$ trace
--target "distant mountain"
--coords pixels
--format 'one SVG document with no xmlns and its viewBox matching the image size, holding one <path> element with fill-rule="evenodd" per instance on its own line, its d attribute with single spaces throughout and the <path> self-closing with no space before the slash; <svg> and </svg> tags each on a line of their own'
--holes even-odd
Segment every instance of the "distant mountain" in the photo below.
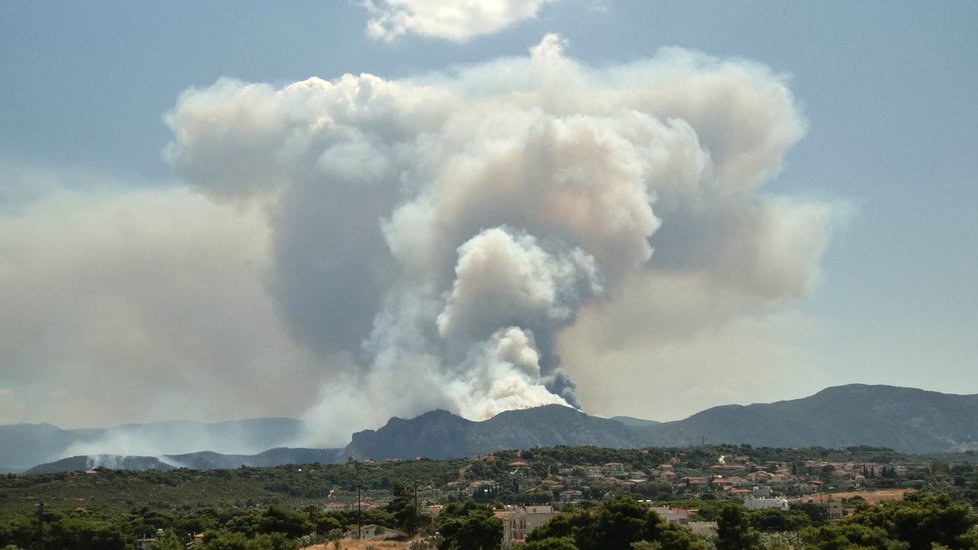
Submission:
<svg viewBox="0 0 978 550">
<path fill-rule="evenodd" d="M 620 422 L 625 425 L 634 427 L 655 425 L 661 423 L 658 421 L 638 418 L 627 416 L 615 416 L 610 419 Z"/>
<path fill-rule="evenodd" d="M 775 447 L 840 447 L 862 445 L 891 448 L 903 453 L 933 453 L 978 449 L 978 395 L 954 395 L 894 386 L 857 384 L 829 388 L 809 397 L 767 404 L 729 405 L 711 408 L 679 421 L 657 423 L 629 417 L 610 419 L 594 417 L 568 407 L 553 405 L 523 410 L 508 411 L 481 422 L 470 421 L 439 409 L 412 419 L 391 418 L 381 429 L 356 432 L 346 449 L 298 449 L 285 447 L 301 433 L 300 422 L 292 419 L 260 419 L 211 424 L 195 423 L 166 423 L 122 426 L 106 430 L 63 430 L 47 424 L 0 426 L 0 471 L 24 471 L 39 463 L 48 471 L 90 468 L 92 459 L 104 466 L 138 469 L 176 467 L 207 469 L 310 463 L 332 463 L 348 459 L 445 458 L 478 455 L 505 449 L 518 450 L 558 445 L 624 448 L 653 447 L 678 447 L 722 443 Z M 173 445 L 173 439 L 195 451 L 138 452 L 140 445 L 159 441 Z M 106 454 L 113 445 L 135 449 L 129 453 Z M 248 447 L 254 452 L 217 452 L 223 449 Z"/>
<path fill-rule="evenodd" d="M 121 456 L 159 456 L 165 454 L 182 454 L 203 451 L 251 455 L 270 449 L 288 446 L 301 437 L 303 425 L 298 420 L 286 418 L 259 418 L 212 423 L 179 421 L 123 425 L 106 429 L 84 429 L 66 430 L 47 424 L 24 424 L 0 426 L 0 472 L 21 472 L 39 464 L 54 462 L 68 457 L 113 454 Z"/>
<path fill-rule="evenodd" d="M 66 451 L 73 445 L 81 443 L 90 443 L 99 439 L 104 430 L 65 430 L 49 424 L 18 424 L 0 426 L 0 472 L 17 472 L 24 471 L 35 465 L 60 459 L 67 456 Z"/>
<path fill-rule="evenodd" d="M 25 473 L 32 474 L 50 473 L 76 471 L 85 471 L 100 467 L 109 469 L 128 470 L 171 470 L 176 468 L 161 461 L 155 457 L 139 456 L 129 456 L 104 455 L 100 456 L 76 456 L 62 459 L 52 462 L 39 465 L 29 469 Z"/>
<path fill-rule="evenodd" d="M 443 411 L 435 411 L 410 420 L 392 418 L 384 428 L 356 433 L 346 451 L 346 457 L 374 459 L 426 457 L 437 458 L 477 455 L 503 449 L 526 449 L 534 447 L 560 445 L 591 445 L 622 448 L 695 446 L 704 443 L 728 443 L 775 447 L 841 447 L 859 445 L 885 447 L 908 453 L 929 453 L 978 449 L 978 395 L 963 396 L 892 386 L 855 384 L 827 389 L 807 398 L 766 404 L 732 405 L 711 408 L 683 420 L 659 423 L 632 418 L 600 419 L 566 407 L 554 406 L 507 412 L 482 422 L 472 422 Z"/>
<path fill-rule="evenodd" d="M 175 466 L 201 470 L 238 468 L 242 466 L 255 467 L 270 467 L 288 464 L 307 464 L 318 463 L 327 464 L 339 462 L 344 449 L 274 448 L 255 455 L 228 455 L 211 452 L 201 452 L 178 455 L 164 455 L 161 459 L 167 463 Z"/>
<path fill-rule="evenodd" d="M 49 473 L 88 470 L 101 467 L 109 469 L 128 470 L 170 470 L 178 468 L 185 468 L 198 470 L 231 469 L 244 466 L 251 467 L 271 467 L 289 464 L 335 463 L 340 462 L 344 449 L 275 448 L 253 455 L 229 455 L 207 451 L 177 455 L 163 455 L 158 457 L 142 456 L 96 455 L 75 456 L 39 465 L 29 469 L 25 473 Z"/>
<path fill-rule="evenodd" d="M 379 430 L 367 430 L 355 433 L 344 454 L 348 457 L 359 459 L 384 459 L 393 458 L 408 459 L 417 457 L 444 458 L 477 455 L 504 449 L 522 449 L 561 445 L 579 446 L 588 445 L 603 447 L 629 448 L 637 446 L 634 433 L 621 422 L 589 416 L 581 411 L 558 405 L 550 405 L 531 409 L 508 411 L 481 422 L 470 421 L 439 409 L 410 420 L 393 418 Z"/>
<path fill-rule="evenodd" d="M 907 453 L 926 453 L 978 449 L 978 395 L 953 395 L 916 389 L 879 385 L 854 384 L 826 389 L 810 397 L 768 404 L 732 405 L 711 408 L 680 421 L 668 422 L 636 429 L 641 446 L 686 446 L 707 443 L 743 443 L 758 446 L 783 447 L 800 447 L 807 446 L 836 447 L 863 445 L 886 447 Z"/>
</svg>

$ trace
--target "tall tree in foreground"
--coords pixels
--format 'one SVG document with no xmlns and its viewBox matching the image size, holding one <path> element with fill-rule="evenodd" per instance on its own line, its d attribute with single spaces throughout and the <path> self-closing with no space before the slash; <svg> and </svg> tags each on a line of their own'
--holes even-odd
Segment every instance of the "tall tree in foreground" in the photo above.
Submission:
<svg viewBox="0 0 978 550">
<path fill-rule="evenodd" d="M 410 534 L 415 534 L 417 530 L 418 514 L 416 499 L 415 485 L 403 480 L 395 480 L 392 485 L 392 491 L 393 497 L 386 507 L 387 511 L 391 513 L 395 521 L 395 527 L 400 530 Z"/>
<path fill-rule="evenodd" d="M 716 546 L 718 550 L 751 550 L 760 548 L 759 536 L 757 532 L 751 529 L 745 508 L 737 503 L 729 502 L 722 505 L 717 518 L 717 539 Z"/>
<path fill-rule="evenodd" d="M 439 545 L 439 550 L 497 550 L 502 545 L 503 529 L 503 522 L 495 517 L 490 507 L 481 505 L 471 500 L 461 503 L 453 503 L 448 505 L 437 518 L 437 528 L 444 541 Z"/>
<path fill-rule="evenodd" d="M 912 550 L 929 550 L 933 548 L 964 549 L 978 548 L 978 525 L 967 504 L 954 502 L 944 493 L 905 493 L 903 500 L 888 502 L 862 510 L 842 522 L 804 531 L 803 537 L 809 548 L 829 550 L 840 548 L 866 547 L 873 548 L 898 548 Z"/>
<path fill-rule="evenodd" d="M 528 535 L 526 548 L 547 548 L 551 545 L 566 545 L 569 541 L 579 550 L 605 550 L 660 547 L 672 550 L 705 550 L 706 544 L 685 527 L 670 524 L 629 495 L 621 494 L 592 507 L 581 507 L 559 514 Z"/>
</svg>

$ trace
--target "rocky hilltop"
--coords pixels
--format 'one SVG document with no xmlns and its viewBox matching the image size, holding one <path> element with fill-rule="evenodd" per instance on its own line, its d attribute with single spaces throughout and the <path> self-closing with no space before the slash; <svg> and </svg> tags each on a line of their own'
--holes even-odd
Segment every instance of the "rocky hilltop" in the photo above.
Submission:
<svg viewBox="0 0 978 550">
<path fill-rule="evenodd" d="M 590 416 L 578 410 L 558 405 L 550 405 L 537 408 L 505 412 L 482 422 L 469 421 L 442 410 L 433 411 L 408 421 L 394 417 L 380 430 L 367 430 L 355 433 L 344 454 L 355 459 L 369 458 L 374 459 L 400 458 L 405 459 L 418 457 L 441 458 L 468 456 L 506 449 L 525 449 L 560 445 L 632 448 L 638 445 L 634 432 L 621 422 Z"/>
</svg>

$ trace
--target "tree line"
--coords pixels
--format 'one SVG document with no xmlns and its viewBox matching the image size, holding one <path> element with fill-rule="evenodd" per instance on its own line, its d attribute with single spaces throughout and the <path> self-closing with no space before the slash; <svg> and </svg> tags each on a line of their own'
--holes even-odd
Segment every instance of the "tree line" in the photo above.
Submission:
<svg viewBox="0 0 978 550">
<path fill-rule="evenodd" d="M 945 493 L 912 492 L 900 500 L 862 507 L 840 522 L 827 522 L 824 515 L 802 508 L 748 511 L 737 501 L 726 501 L 705 512 L 703 518 L 716 521 L 716 536 L 710 540 L 696 536 L 685 526 L 666 522 L 643 503 L 624 493 L 603 501 L 573 505 L 530 533 L 521 550 L 712 550 L 777 550 L 793 548 L 812 550 L 874 549 L 879 550 L 978 549 L 978 519 L 966 503 L 954 501 Z M 404 531 L 408 537 L 425 534 L 428 547 L 446 550 L 498 550 L 502 544 L 503 524 L 493 513 L 493 507 L 470 499 L 448 504 L 436 518 L 426 515 L 418 506 L 410 483 L 395 482 L 395 496 L 386 507 L 363 510 L 324 511 L 312 505 L 301 510 L 272 505 L 264 509 L 230 510 L 201 509 L 182 514 L 166 513 L 144 507 L 110 517 L 81 510 L 45 512 L 41 515 L 4 517 L 0 525 L 0 549 L 23 550 L 39 548 L 42 541 L 45 548 L 92 550 L 119 550 L 133 547 L 137 539 L 148 538 L 151 550 L 183 550 L 191 533 L 203 533 L 202 550 L 294 550 L 313 543 L 335 541 L 358 525 L 377 524 Z"/>
</svg>

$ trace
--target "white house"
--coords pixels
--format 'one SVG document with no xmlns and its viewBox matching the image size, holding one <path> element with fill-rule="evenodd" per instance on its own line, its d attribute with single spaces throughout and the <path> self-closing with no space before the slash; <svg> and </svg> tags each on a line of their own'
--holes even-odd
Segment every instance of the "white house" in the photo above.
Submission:
<svg viewBox="0 0 978 550">
<path fill-rule="evenodd" d="M 503 522 L 504 531 L 503 536 L 503 547 L 507 548 L 518 542 L 522 542 L 529 533 L 553 517 L 555 513 L 552 506 L 546 505 L 539 505 L 535 506 L 513 506 L 496 512 L 495 516 Z"/>
<path fill-rule="evenodd" d="M 746 508 L 751 511 L 769 508 L 776 508 L 786 510 L 789 508 L 789 504 L 787 500 L 782 498 L 755 498 L 752 497 L 744 499 L 744 503 Z"/>
</svg>

